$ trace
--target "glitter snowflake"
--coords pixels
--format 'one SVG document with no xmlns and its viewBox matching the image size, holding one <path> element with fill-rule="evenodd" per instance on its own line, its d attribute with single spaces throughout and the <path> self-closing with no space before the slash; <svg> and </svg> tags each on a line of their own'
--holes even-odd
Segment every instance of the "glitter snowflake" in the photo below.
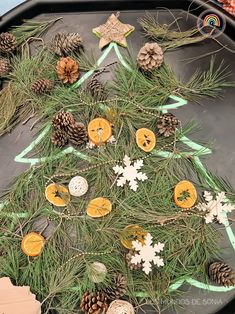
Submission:
<svg viewBox="0 0 235 314">
<path fill-rule="evenodd" d="M 131 190 L 136 191 L 138 186 L 137 180 L 139 180 L 144 181 L 148 179 L 145 173 L 139 172 L 137 171 L 143 167 L 143 160 L 137 160 L 132 164 L 131 160 L 130 159 L 126 154 L 123 160 L 125 167 L 124 167 L 117 165 L 113 168 L 114 171 L 119 177 L 117 181 L 117 186 L 121 186 L 122 188 L 128 181 Z"/>
<path fill-rule="evenodd" d="M 140 244 L 142 243 L 138 241 L 133 241 L 132 243 L 133 249 L 138 252 L 138 253 L 133 256 L 130 262 L 136 265 L 139 263 L 144 262 L 142 263 L 143 271 L 147 274 L 149 274 L 152 269 L 151 261 L 152 262 L 159 267 L 164 265 L 163 259 L 159 256 L 155 254 L 158 253 L 163 250 L 164 246 L 164 244 L 159 242 L 158 243 L 153 245 L 152 242 L 152 237 L 150 233 L 149 232 L 146 236 L 144 245 Z"/>
<path fill-rule="evenodd" d="M 226 219 L 225 213 L 228 213 L 234 210 L 234 206 L 228 203 L 228 201 L 226 197 L 225 192 L 219 192 L 214 198 L 211 192 L 206 191 L 202 194 L 206 202 L 204 203 L 199 203 L 197 206 L 198 209 L 202 211 L 207 212 L 205 216 L 205 219 L 206 223 L 212 223 L 215 217 L 217 219 L 219 223 L 225 224 L 227 220 Z"/>
</svg>

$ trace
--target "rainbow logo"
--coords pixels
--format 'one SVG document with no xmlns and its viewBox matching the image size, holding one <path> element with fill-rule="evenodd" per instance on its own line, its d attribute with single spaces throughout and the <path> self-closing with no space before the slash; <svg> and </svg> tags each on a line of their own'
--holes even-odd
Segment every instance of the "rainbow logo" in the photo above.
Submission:
<svg viewBox="0 0 235 314">
<path fill-rule="evenodd" d="M 208 27 L 219 28 L 221 27 L 221 22 L 219 16 L 215 14 L 209 14 L 205 16 L 203 20 L 203 26 L 205 27 L 210 26 Z"/>
<path fill-rule="evenodd" d="M 202 12 L 199 16 L 197 20 L 197 27 L 199 32 L 204 35 L 210 36 L 211 38 L 215 38 L 219 36 L 224 32 L 226 25 L 226 19 L 220 14 L 216 12 L 216 13 L 211 10 L 207 10 Z"/>
</svg>

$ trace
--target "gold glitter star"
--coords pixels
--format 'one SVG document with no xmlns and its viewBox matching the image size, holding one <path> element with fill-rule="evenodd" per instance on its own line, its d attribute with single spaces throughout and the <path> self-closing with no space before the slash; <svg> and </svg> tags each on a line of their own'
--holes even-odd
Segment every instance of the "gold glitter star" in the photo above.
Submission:
<svg viewBox="0 0 235 314">
<path fill-rule="evenodd" d="M 108 19 L 106 23 L 97 27 L 93 29 L 93 33 L 94 33 L 100 38 L 99 47 L 101 49 L 107 45 L 112 42 L 115 42 L 124 47 L 127 47 L 127 43 L 126 38 L 135 28 L 129 24 L 125 24 L 121 23 L 118 19 L 119 15 L 119 13 L 115 14 L 112 14 Z"/>
</svg>

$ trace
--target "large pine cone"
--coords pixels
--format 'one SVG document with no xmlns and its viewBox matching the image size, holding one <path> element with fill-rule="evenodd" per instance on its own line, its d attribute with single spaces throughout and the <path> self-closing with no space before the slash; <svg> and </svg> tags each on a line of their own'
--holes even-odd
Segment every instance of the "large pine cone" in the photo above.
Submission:
<svg viewBox="0 0 235 314">
<path fill-rule="evenodd" d="M 94 77 L 88 82 L 87 87 L 87 89 L 95 100 L 100 101 L 107 99 L 107 92 L 106 92 L 104 84 L 103 84 L 95 77 Z"/>
<path fill-rule="evenodd" d="M 33 92 L 37 94 L 50 93 L 54 86 L 54 82 L 48 79 L 42 79 L 38 80 L 33 83 L 31 88 Z"/>
<path fill-rule="evenodd" d="M 68 138 L 67 135 L 64 131 L 60 130 L 57 130 L 53 132 L 51 138 L 52 143 L 56 146 L 62 148 L 60 147 L 64 147 L 68 142 Z"/>
<path fill-rule="evenodd" d="M 208 271 L 210 279 L 218 284 L 225 286 L 231 286 L 235 285 L 235 273 L 231 267 L 227 264 L 222 262 L 214 262 L 209 265 L 209 269 Z"/>
<path fill-rule="evenodd" d="M 65 57 L 67 58 L 61 58 L 57 63 L 56 69 L 58 77 L 62 82 L 66 84 L 67 83 L 71 84 L 77 81 L 77 80 L 79 76 L 79 67 L 78 62 L 69 57 Z"/>
<path fill-rule="evenodd" d="M 105 289 L 105 292 L 109 300 L 113 300 L 121 298 L 126 292 L 127 290 L 127 280 L 125 276 L 120 273 L 117 273 L 114 277 L 112 283 L 112 287 L 108 288 Z"/>
<path fill-rule="evenodd" d="M 125 257 L 126 259 L 127 265 L 130 270 L 141 270 L 142 268 L 142 263 L 134 264 L 131 262 L 132 258 L 133 257 L 135 253 L 134 250 L 130 250 L 126 255 Z"/>
<path fill-rule="evenodd" d="M 0 58 L 0 77 L 4 76 L 8 74 L 10 70 L 10 63 L 8 59 L 4 58 Z"/>
<path fill-rule="evenodd" d="M 175 134 L 176 129 L 178 126 L 180 122 L 173 114 L 169 113 L 159 116 L 157 123 L 158 132 L 166 137 L 168 137 L 174 134 Z"/>
<path fill-rule="evenodd" d="M 6 32 L 7 33 L 0 33 L 0 53 L 8 53 L 12 52 L 16 49 L 17 43 L 16 38 L 15 36 L 11 34 Z"/>
<path fill-rule="evenodd" d="M 108 307 L 107 298 L 105 294 L 105 293 L 99 291 L 94 293 L 86 292 L 83 296 L 80 305 L 81 310 L 87 314 L 101 314 L 105 311 L 106 311 Z"/>
<path fill-rule="evenodd" d="M 71 125 L 75 124 L 75 119 L 72 113 L 69 112 L 59 111 L 54 117 L 52 121 L 52 124 L 55 129 L 62 130 L 66 132 L 67 134 L 68 130 L 68 126 Z"/>
<path fill-rule="evenodd" d="M 139 66 L 142 70 L 151 72 L 153 70 L 161 66 L 162 63 L 164 58 L 162 48 L 156 43 L 146 43 L 140 50 L 137 57 L 137 62 Z"/>
<path fill-rule="evenodd" d="M 68 125 L 68 130 L 67 134 L 70 142 L 77 146 L 81 145 L 86 142 L 87 142 L 88 138 L 87 131 L 85 125 L 82 123 L 75 122 L 74 124 Z"/>
<path fill-rule="evenodd" d="M 78 33 L 59 33 L 57 34 L 56 34 L 52 42 L 52 50 L 57 54 L 60 56 L 66 55 L 76 50 L 82 46 L 82 43 L 83 41 L 81 37 Z"/>
</svg>

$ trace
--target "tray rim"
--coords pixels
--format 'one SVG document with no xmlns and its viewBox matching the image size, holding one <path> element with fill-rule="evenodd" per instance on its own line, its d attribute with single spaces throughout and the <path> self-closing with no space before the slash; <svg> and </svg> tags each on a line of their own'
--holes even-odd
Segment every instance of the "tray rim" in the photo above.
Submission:
<svg viewBox="0 0 235 314">
<path fill-rule="evenodd" d="M 221 7 L 217 5 L 211 0 L 207 0 L 206 4 L 203 0 L 136 0 L 72 0 L 27 0 L 20 4 L 3 15 L 0 20 L 0 31 L 4 31 L 13 25 L 17 25 L 21 24 L 23 19 L 29 19 L 42 13 L 58 13 L 67 12 L 75 11 L 79 8 L 80 12 L 99 11 L 113 11 L 115 6 L 116 10 L 129 10 L 131 4 L 135 5 L 135 10 L 147 10 L 167 7 L 178 8 L 192 7 L 190 11 L 195 13 L 209 9 L 213 9 L 214 13 L 222 14 L 226 19 L 226 28 L 224 32 L 226 34 L 235 41 L 235 17 L 230 14 Z M 42 10 L 43 5 L 49 8 L 49 12 Z M 93 4 L 93 10 L 87 8 L 87 4 Z M 105 10 L 103 5 L 105 2 Z M 64 6 L 64 10 L 60 9 Z"/>
</svg>

